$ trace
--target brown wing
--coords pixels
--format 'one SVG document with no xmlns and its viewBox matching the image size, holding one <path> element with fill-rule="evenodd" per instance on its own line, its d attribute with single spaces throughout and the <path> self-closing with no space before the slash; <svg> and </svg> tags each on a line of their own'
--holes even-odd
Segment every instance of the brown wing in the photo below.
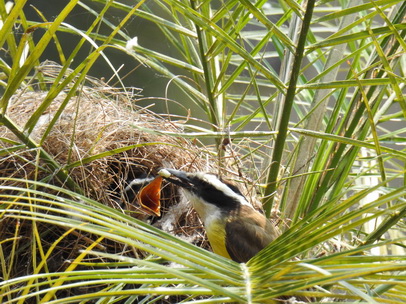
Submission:
<svg viewBox="0 0 406 304">
<path fill-rule="evenodd" d="M 240 263 L 242 262 L 246 262 L 250 259 L 271 242 L 279 236 L 279 232 L 276 227 L 260 213 L 247 206 L 243 206 L 226 222 L 226 248 L 231 258 L 235 261 Z"/>
</svg>

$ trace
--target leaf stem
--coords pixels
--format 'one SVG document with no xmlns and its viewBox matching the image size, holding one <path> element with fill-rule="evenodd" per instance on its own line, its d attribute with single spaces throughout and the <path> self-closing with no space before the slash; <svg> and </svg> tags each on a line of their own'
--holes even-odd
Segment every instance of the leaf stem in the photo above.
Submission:
<svg viewBox="0 0 406 304">
<path fill-rule="evenodd" d="M 203 70 L 204 76 L 204 80 L 206 88 L 206 93 L 209 103 L 209 108 L 207 112 L 210 120 L 213 126 L 219 127 L 219 123 L 216 111 L 217 107 L 213 96 L 212 87 L 212 83 L 213 83 L 211 75 L 216 75 L 210 72 L 204 48 L 204 43 L 203 34 L 198 24 L 195 23 L 195 27 L 197 36 L 200 55 L 200 59 Z M 195 0 L 191 0 L 190 2 L 193 10 L 196 10 Z M 218 130 L 213 131 L 219 131 Z"/>
<path fill-rule="evenodd" d="M 307 4 L 306 10 L 303 21 L 295 54 L 288 88 L 286 93 L 281 120 L 278 129 L 278 134 L 276 139 L 267 181 L 267 186 L 265 190 L 265 196 L 263 204 L 266 216 L 269 217 L 272 209 L 274 194 L 277 188 L 277 180 L 284 147 L 287 135 L 291 112 L 296 92 L 296 86 L 304 53 L 307 34 L 309 30 L 315 4 L 315 0 L 309 0 Z"/>
</svg>

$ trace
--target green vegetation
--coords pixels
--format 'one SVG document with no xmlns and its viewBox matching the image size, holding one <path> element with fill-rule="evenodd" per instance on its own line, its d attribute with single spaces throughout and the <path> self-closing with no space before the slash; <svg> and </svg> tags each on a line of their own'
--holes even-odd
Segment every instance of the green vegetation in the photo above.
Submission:
<svg viewBox="0 0 406 304">
<path fill-rule="evenodd" d="M 406 299 L 406 254 L 405 250 L 406 178 L 406 103 L 405 99 L 406 47 L 406 2 L 401 0 L 357 1 L 253 1 L 243 0 L 215 1 L 152 0 L 146 1 L 72 0 L 51 20 L 38 11 L 43 23 L 27 20 L 22 9 L 28 1 L 19 0 L 12 6 L 4 0 L 0 0 L 0 165 L 0 303 L 7 303 L 272 303 L 283 296 L 309 302 L 404 303 Z M 237 264 L 89 198 L 88 191 L 73 177 L 82 165 L 135 148 L 132 144 L 76 159 L 73 143 L 64 164 L 44 146 L 67 105 L 89 85 L 88 72 L 101 57 L 118 78 L 123 77 L 105 53 L 109 49 L 119 51 L 164 77 L 181 91 L 184 111 L 178 120 L 186 120 L 183 132 L 145 127 L 145 131 L 167 137 L 210 139 L 216 145 L 199 147 L 217 161 L 216 166 L 237 168 L 240 174 L 257 186 L 266 215 L 277 214 L 283 235 L 246 264 Z M 149 21 L 158 28 L 176 56 L 138 44 L 126 32 L 130 20 Z M 28 118 L 22 110 L 23 126 L 8 114 L 15 97 L 34 91 L 46 92 Z M 51 45 L 56 46 L 60 66 L 52 77 L 40 70 L 43 53 Z M 79 7 L 94 19 L 87 29 L 76 28 L 64 21 Z M 40 137 L 33 135 L 57 96 L 62 97 L 54 115 Z M 62 33 L 79 38 L 70 53 L 63 49 L 58 36 Z M 66 249 L 70 259 L 58 259 L 58 245 L 74 244 Z M 88 55 L 82 62 L 73 62 L 80 51 L 90 48 Z M 63 232 L 52 238 L 54 226 Z M 123 15 L 120 19 L 108 17 L 118 12 Z M 122 95 L 130 92 L 122 85 Z M 15 175 L 17 168 L 26 175 Z M 75 247 L 77 237 L 83 242 Z"/>
</svg>

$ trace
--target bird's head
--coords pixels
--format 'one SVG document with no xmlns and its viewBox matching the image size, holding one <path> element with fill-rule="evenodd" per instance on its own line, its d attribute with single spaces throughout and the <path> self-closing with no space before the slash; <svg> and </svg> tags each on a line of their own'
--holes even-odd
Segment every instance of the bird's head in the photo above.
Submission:
<svg viewBox="0 0 406 304">
<path fill-rule="evenodd" d="M 236 186 L 223 181 L 215 175 L 201 172 L 192 173 L 171 169 L 160 169 L 159 174 L 166 180 L 181 187 L 192 204 L 203 220 L 209 215 L 217 212 L 226 213 L 230 212 L 239 208 L 243 205 L 251 206 L 249 203 Z"/>
<path fill-rule="evenodd" d="M 276 238 L 280 235 L 278 229 L 262 214 L 254 209 L 251 205 L 237 188 L 237 187 L 223 181 L 213 174 L 203 173 L 202 172 L 192 173 L 170 169 L 163 169 L 159 171 L 159 175 L 168 181 L 181 187 L 189 200 L 199 215 L 204 224 L 208 239 L 214 252 L 237 262 L 246 262 Z"/>
</svg>

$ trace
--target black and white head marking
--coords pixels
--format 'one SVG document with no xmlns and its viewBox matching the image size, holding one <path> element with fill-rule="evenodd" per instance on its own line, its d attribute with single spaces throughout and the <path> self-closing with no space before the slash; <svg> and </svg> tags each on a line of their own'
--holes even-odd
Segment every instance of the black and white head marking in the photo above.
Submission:
<svg viewBox="0 0 406 304">
<path fill-rule="evenodd" d="M 231 210 L 237 208 L 241 205 L 251 206 L 236 186 L 230 184 L 221 180 L 216 176 L 212 174 L 200 172 L 194 173 L 190 173 L 169 169 L 163 169 L 165 170 L 162 176 L 169 181 L 183 188 L 195 199 L 199 199 L 205 202 L 216 206 L 223 210 Z M 169 178 L 167 172 L 171 173 Z"/>
</svg>

